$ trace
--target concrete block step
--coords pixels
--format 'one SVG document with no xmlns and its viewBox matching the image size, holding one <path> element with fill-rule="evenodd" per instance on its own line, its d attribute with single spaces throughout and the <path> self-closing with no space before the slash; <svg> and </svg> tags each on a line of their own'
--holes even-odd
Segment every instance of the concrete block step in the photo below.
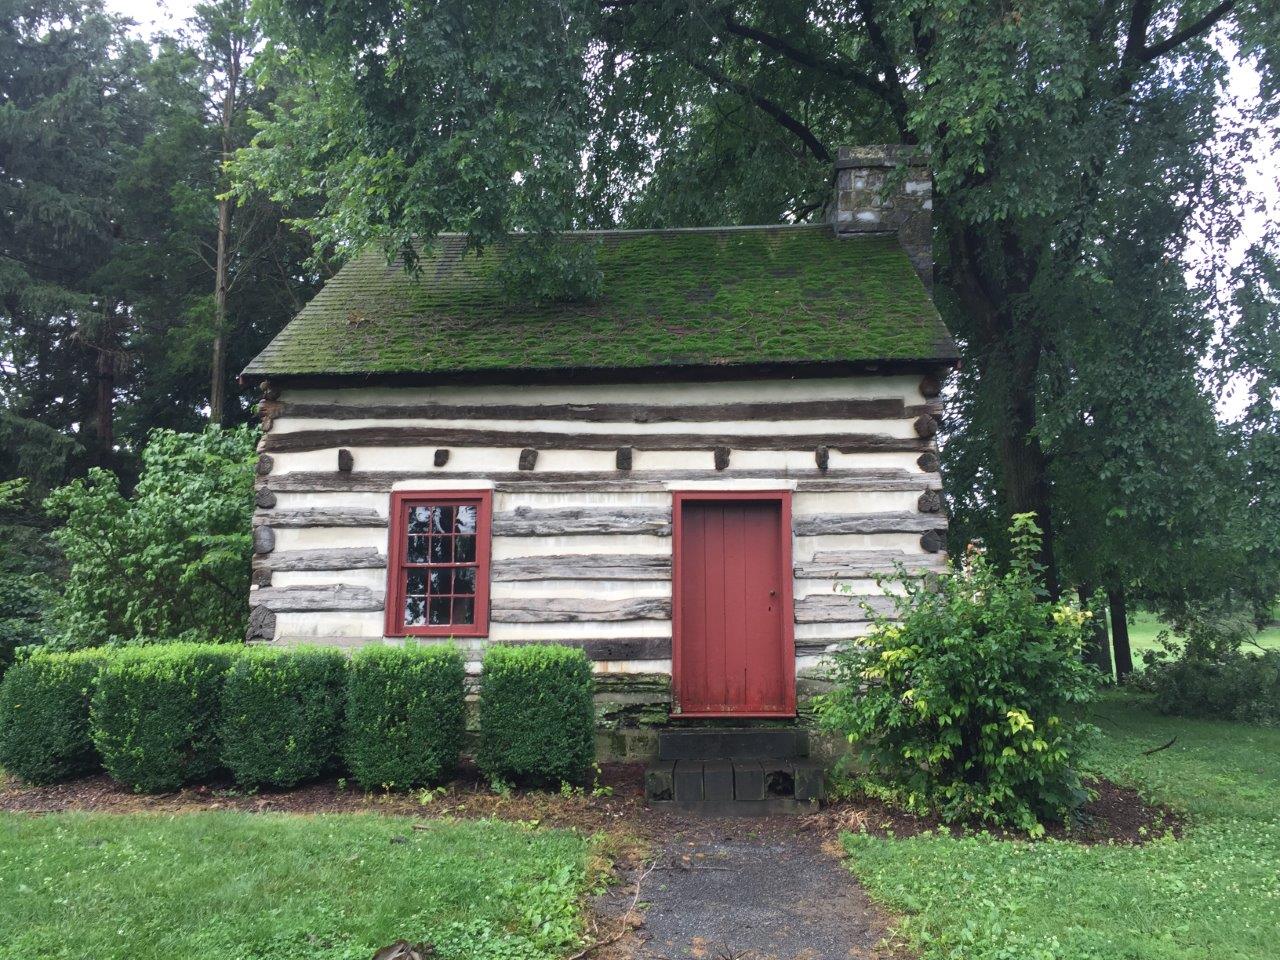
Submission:
<svg viewBox="0 0 1280 960">
<path fill-rule="evenodd" d="M 700 728 L 663 730 L 658 735 L 658 759 L 665 761 L 694 760 L 746 760 L 795 759 L 807 757 L 809 753 L 808 731 L 794 727 L 774 728 L 747 728 Z"/>
<path fill-rule="evenodd" d="M 706 805 L 704 812 L 739 813 L 744 814 L 812 810 L 822 800 L 824 793 L 825 769 L 821 762 L 802 758 L 773 758 L 761 760 L 658 760 L 647 766 L 645 778 L 646 798 L 653 802 L 673 804 L 680 807 Z"/>
</svg>

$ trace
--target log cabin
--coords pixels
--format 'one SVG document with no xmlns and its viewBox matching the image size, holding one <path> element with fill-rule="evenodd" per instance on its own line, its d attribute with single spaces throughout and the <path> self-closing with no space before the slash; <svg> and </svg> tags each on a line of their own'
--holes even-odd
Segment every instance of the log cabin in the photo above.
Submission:
<svg viewBox="0 0 1280 960">
<path fill-rule="evenodd" d="M 842 148 L 825 222 L 807 225 L 581 232 L 571 237 L 596 246 L 601 293 L 584 302 L 520 302 L 494 279 L 503 246 L 470 253 L 463 237 L 443 235 L 421 249 L 416 272 L 374 250 L 355 256 L 245 369 L 242 380 L 262 386 L 250 640 L 357 647 L 369 643 L 453 641 L 477 664 L 487 644 L 561 643 L 582 647 L 595 666 L 602 755 L 652 758 L 659 729 L 688 724 L 791 722 L 830 652 L 869 630 L 867 609 L 891 609 L 875 579 L 900 563 L 917 572 L 942 566 L 945 524 L 935 440 L 943 379 L 958 355 L 932 301 L 931 184 L 923 158 L 904 147 Z"/>
</svg>

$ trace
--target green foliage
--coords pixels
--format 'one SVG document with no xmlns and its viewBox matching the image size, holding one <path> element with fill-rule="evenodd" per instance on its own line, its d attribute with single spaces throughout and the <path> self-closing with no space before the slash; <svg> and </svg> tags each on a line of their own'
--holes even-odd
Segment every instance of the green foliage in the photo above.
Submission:
<svg viewBox="0 0 1280 960">
<path fill-rule="evenodd" d="M 64 482 L 80 448 L 57 430 L 0 408 L 0 672 L 1 676 L 19 648 L 41 644 L 46 638 L 45 614 L 60 571 L 59 554 L 49 535 L 50 522 L 39 504 L 52 488 Z"/>
<path fill-rule="evenodd" d="M 981 552 L 971 552 L 962 568 L 931 581 L 900 577 L 906 593 L 895 601 L 898 622 L 881 617 L 865 643 L 835 656 L 835 691 L 818 701 L 822 725 L 861 745 L 871 784 L 915 812 L 937 811 L 947 821 L 974 820 L 1017 827 L 1035 836 L 1043 832 L 1043 821 L 1067 818 L 1086 797 L 1077 771 L 1088 727 L 1075 716 L 1092 694 L 1095 674 L 1081 659 L 1089 614 L 1072 605 L 1045 600 L 1036 561 L 1041 535 L 1031 516 L 1017 516 L 1011 533 L 1015 548 L 1010 571 L 1001 574 Z"/>
<path fill-rule="evenodd" d="M 478 766 L 491 780 L 548 783 L 581 781 L 594 759 L 594 714 L 592 672 L 589 662 L 582 650 L 544 643 L 519 646 L 495 646 L 485 651 L 480 684 Z"/>
<path fill-rule="evenodd" d="M 181 434 L 166 430 L 155 430 L 143 455 L 143 473 L 131 498 L 123 497 L 117 476 L 99 468 L 51 494 L 45 505 L 64 525 L 53 533 L 71 569 L 50 613 L 65 647 L 128 643 L 157 638 L 202 642 L 233 642 L 242 639 L 247 621 L 254 454 L 257 432 L 246 427 L 231 429 L 210 427 L 200 434 Z"/>
<path fill-rule="evenodd" d="M 356 781 L 368 789 L 405 788 L 437 782 L 457 764 L 462 744 L 465 720 L 465 669 L 461 653 L 453 646 L 409 644 L 403 647 L 371 646 L 358 651 L 350 662 L 346 691 L 346 722 L 343 758 Z"/>
<path fill-rule="evenodd" d="M 193 960 L 198 957 L 267 960 L 364 960 L 397 939 L 434 944 L 433 960 L 560 960 L 579 946 L 591 841 L 575 833 L 491 820 L 426 820 L 362 814 L 306 815 L 205 812 L 175 816 L 104 814 L 0 815 L 0 843 L 6 867 L 0 874 L 0 960 L 56 956 L 73 928 L 83 954 L 99 960 Z"/>
<path fill-rule="evenodd" d="M 113 651 L 98 676 L 91 706 L 92 737 L 106 771 L 116 780 L 139 792 L 166 792 L 205 778 L 220 767 L 219 717 L 223 682 L 239 651 L 231 647 L 205 644 L 167 644 Z"/>
<path fill-rule="evenodd" d="M 1088 758 L 1088 767 L 1119 782 L 1135 785 L 1152 801 L 1170 804 L 1190 818 L 1183 837 L 1161 837 L 1159 827 L 1140 844 L 1081 844 L 1070 841 L 1011 842 L 987 836 L 954 837 L 935 833 L 906 839 L 846 834 L 847 865 L 876 900 L 906 915 L 897 930 L 924 960 L 1094 960 L 1112 956 L 1143 960 L 1199 960 L 1210 957 L 1268 960 L 1275 954 L 1274 902 L 1279 895 L 1280 822 L 1274 805 L 1274 785 L 1280 778 L 1280 731 L 1236 724 L 1171 719 L 1152 714 L 1133 696 L 1115 696 L 1100 704 L 1102 734 Z M 1171 742 L 1173 747 L 1154 752 L 1150 749 Z"/>
<path fill-rule="evenodd" d="M 0 207 L 6 214 L 0 221 L 0 368 L 5 369 L 0 406 L 69 436 L 75 423 L 80 441 L 104 464 L 114 457 L 111 432 L 103 430 L 98 383 L 113 378 L 121 345 L 122 312 L 115 300 L 103 299 L 99 277 L 120 247 L 119 208 L 113 189 L 146 135 L 149 103 L 139 77 L 148 59 L 146 43 L 130 34 L 122 18 L 105 13 L 101 0 L 6 0 L 0 13 L 5 29 L 0 32 L 0 101 L 5 107 L 0 129 Z M 59 450 L 50 447 L 52 465 Z"/>
<path fill-rule="evenodd" d="M 72 778 L 97 768 L 98 759 L 90 732 L 90 700 L 95 678 L 105 659 L 104 652 L 90 650 L 70 653 L 36 652 L 8 670 L 0 684 L 0 767 L 32 783 L 44 784 Z"/>
<path fill-rule="evenodd" d="M 221 695 L 221 760 L 239 784 L 250 788 L 267 787 L 288 788 L 319 775 L 331 767 L 337 754 L 341 731 L 346 658 L 342 651 L 304 648 L 281 649 L 255 648 L 240 653 L 226 676 Z"/>
<path fill-rule="evenodd" d="M 1135 688 L 1154 694 L 1155 708 L 1165 714 L 1197 718 L 1214 718 L 1254 723 L 1280 724 L 1280 651 L 1270 650 L 1251 654 L 1237 649 L 1221 649 L 1208 654 L 1198 653 L 1193 646 L 1180 647 L 1165 638 L 1160 649 L 1143 653 L 1144 668 L 1136 677 Z"/>
<path fill-rule="evenodd" d="M 591 243 L 574 242 L 555 235 L 550 239 L 520 239 L 512 245 L 494 271 L 496 285 L 509 301 L 522 304 L 541 304 L 559 302 L 588 302 L 598 299 L 603 289 L 603 276 L 597 259 L 597 246 Z"/>
</svg>

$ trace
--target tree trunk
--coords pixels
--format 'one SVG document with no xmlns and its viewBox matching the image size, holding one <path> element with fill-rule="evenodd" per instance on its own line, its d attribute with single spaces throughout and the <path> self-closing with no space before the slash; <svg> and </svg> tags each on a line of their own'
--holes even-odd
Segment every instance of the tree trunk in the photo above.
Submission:
<svg viewBox="0 0 1280 960">
<path fill-rule="evenodd" d="M 110 468 L 114 460 L 114 405 L 116 382 L 115 320 L 113 303 L 105 302 L 103 306 L 102 326 L 95 349 L 95 389 L 93 415 L 93 426 L 94 442 L 91 450 L 92 462 L 99 467 Z"/>
<path fill-rule="evenodd" d="M 227 284 L 227 265 L 228 247 L 231 224 L 231 200 L 224 199 L 219 201 L 216 262 L 215 268 L 214 321 L 215 325 L 211 361 L 210 410 L 210 422 L 216 424 L 223 423 L 225 412 L 226 348 L 226 326 L 228 293 Z"/>
<path fill-rule="evenodd" d="M 1133 671 L 1133 663 L 1128 630 L 1125 590 L 1122 584 L 1109 589 L 1107 594 L 1110 610 L 1112 631 L 1114 642 L 1117 681 L 1122 684 Z"/>
<path fill-rule="evenodd" d="M 218 218 L 216 248 L 214 301 L 215 311 L 211 362 L 210 423 L 222 424 L 225 413 L 227 310 L 229 287 L 229 249 L 232 224 L 233 200 L 227 196 L 218 201 Z M 233 43 L 228 54 L 226 74 L 226 87 L 221 110 L 221 152 L 219 175 L 223 173 L 234 149 L 233 132 L 241 63 L 241 50 L 237 43 Z"/>
<path fill-rule="evenodd" d="M 1085 650 L 1085 660 L 1095 666 L 1109 681 L 1113 675 L 1110 638 L 1105 610 L 1095 609 L 1092 605 L 1093 590 L 1089 586 L 1081 584 L 1078 588 L 1078 595 L 1081 606 L 1092 611 L 1094 615 L 1092 626 L 1095 642 Z"/>
<path fill-rule="evenodd" d="M 1039 329 L 1019 314 L 1013 302 L 1029 267 L 1023 263 L 1027 255 L 1019 238 L 1008 233 L 984 236 L 964 224 L 944 221 L 951 253 L 945 284 L 956 294 L 972 326 L 971 342 L 982 359 L 980 370 L 986 391 L 1000 398 L 1000 415 L 992 424 L 1001 490 L 1008 514 L 1034 513 L 1043 534 L 1040 561 L 1048 594 L 1055 599 L 1060 595 L 1048 477 L 1048 460 L 1037 433 L 1037 392 L 1042 345 Z M 992 250 L 1001 252 L 1005 269 L 994 273 L 987 267 L 995 257 Z"/>
</svg>

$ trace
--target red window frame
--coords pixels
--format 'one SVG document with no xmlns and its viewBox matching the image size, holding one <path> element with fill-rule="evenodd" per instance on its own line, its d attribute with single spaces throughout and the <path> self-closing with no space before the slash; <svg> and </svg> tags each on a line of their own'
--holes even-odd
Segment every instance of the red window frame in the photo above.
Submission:
<svg viewBox="0 0 1280 960">
<path fill-rule="evenodd" d="M 489 631 L 489 603 L 492 490 L 463 490 L 421 491 L 393 491 L 389 514 L 388 573 L 385 614 L 385 637 L 420 636 L 485 637 Z M 404 619 L 406 569 L 424 569 L 441 564 L 409 564 L 405 556 L 408 533 L 408 512 L 411 507 L 476 505 L 477 509 L 476 534 L 474 615 L 472 624 L 406 625 Z"/>
</svg>

